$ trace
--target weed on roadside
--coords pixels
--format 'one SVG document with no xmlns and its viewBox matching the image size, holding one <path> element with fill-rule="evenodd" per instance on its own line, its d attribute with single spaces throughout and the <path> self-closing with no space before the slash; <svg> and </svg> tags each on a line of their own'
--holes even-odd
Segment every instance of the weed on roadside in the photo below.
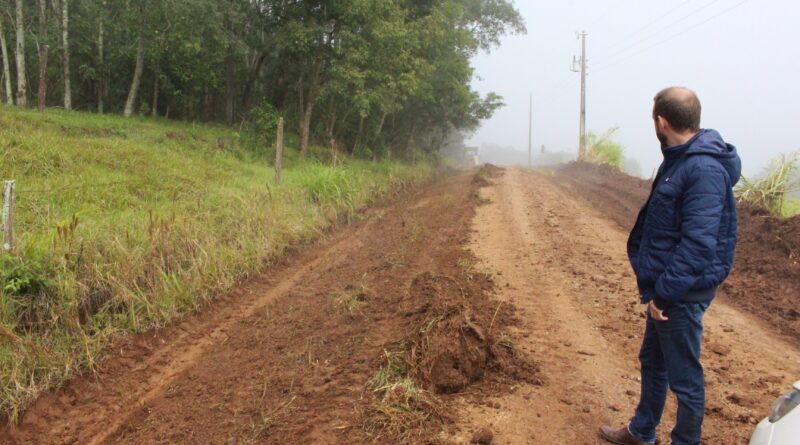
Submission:
<svg viewBox="0 0 800 445">
<path fill-rule="evenodd" d="M 362 291 L 348 290 L 334 292 L 331 296 L 331 298 L 334 308 L 339 312 L 350 314 L 360 311 L 361 304 L 366 301 L 367 297 L 366 293 Z"/>
<path fill-rule="evenodd" d="M 393 352 L 385 351 L 386 364 L 367 382 L 367 389 L 372 392 L 375 399 L 367 408 L 364 414 L 364 429 L 367 434 L 377 440 L 382 437 L 396 438 L 402 441 L 408 440 L 411 431 L 422 427 L 434 418 L 442 417 L 440 403 L 433 394 L 419 387 L 415 381 L 408 375 L 409 367 L 405 357 L 407 353 L 403 351 Z"/>
</svg>

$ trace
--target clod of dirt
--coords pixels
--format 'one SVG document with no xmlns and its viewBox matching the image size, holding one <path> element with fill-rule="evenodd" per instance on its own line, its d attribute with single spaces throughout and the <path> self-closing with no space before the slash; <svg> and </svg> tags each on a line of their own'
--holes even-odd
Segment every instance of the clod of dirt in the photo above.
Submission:
<svg viewBox="0 0 800 445">
<path fill-rule="evenodd" d="M 422 382 L 439 393 L 457 393 L 470 384 L 482 378 L 493 356 L 490 343 L 480 327 L 471 320 L 470 310 L 461 300 L 462 287 L 454 279 L 444 276 L 437 276 L 426 272 L 418 276 L 413 280 L 410 291 L 413 300 L 422 303 L 422 308 L 427 309 L 424 320 L 412 342 L 415 346 L 415 353 L 417 357 L 416 370 Z"/>
<path fill-rule="evenodd" d="M 485 175 L 480 172 L 479 172 L 472 178 L 472 183 L 477 185 L 479 187 L 485 187 L 491 185 L 491 183 L 487 178 Z"/>
<path fill-rule="evenodd" d="M 500 177 L 504 173 L 505 169 L 490 164 L 486 164 L 482 166 L 474 176 L 471 182 L 479 187 L 485 187 L 490 185 L 493 183 L 488 179 Z"/>
<path fill-rule="evenodd" d="M 494 439 L 493 432 L 487 427 L 483 427 L 476 431 L 473 435 L 471 441 L 472 444 L 485 445 L 491 445 L 493 442 L 493 437 Z"/>
<path fill-rule="evenodd" d="M 485 163 L 479 171 L 484 172 L 490 177 L 498 177 L 504 173 L 505 169 L 501 167 L 496 166 L 490 163 Z"/>
<path fill-rule="evenodd" d="M 495 303 L 481 297 L 482 288 L 491 288 L 489 278 L 474 276 L 469 286 L 450 277 L 425 272 L 415 277 L 410 288 L 410 302 L 416 306 L 415 310 L 405 311 L 421 320 L 407 343 L 412 345 L 410 360 L 412 375 L 426 388 L 441 394 L 458 393 L 468 386 L 482 379 L 488 370 L 498 370 L 507 376 L 534 384 L 540 384 L 537 367 L 515 351 L 512 342 L 504 337 L 497 342 L 485 327 L 490 326 L 492 314 L 501 308 Z M 509 315 L 502 313 L 496 322 L 508 323 Z M 487 280 L 483 285 L 477 284 L 478 280 Z"/>
</svg>

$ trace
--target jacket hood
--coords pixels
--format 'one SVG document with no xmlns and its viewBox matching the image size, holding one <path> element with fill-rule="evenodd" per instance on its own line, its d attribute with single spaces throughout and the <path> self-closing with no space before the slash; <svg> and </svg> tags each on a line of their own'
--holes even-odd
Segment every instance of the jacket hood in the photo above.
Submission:
<svg viewBox="0 0 800 445">
<path fill-rule="evenodd" d="M 731 180 L 732 186 L 737 184 L 741 176 L 741 161 L 737 153 L 736 147 L 725 142 L 717 131 L 708 129 L 700 131 L 684 145 L 670 148 L 663 150 L 665 157 L 671 157 L 679 154 L 694 155 L 707 155 L 716 158 L 726 170 Z"/>
</svg>

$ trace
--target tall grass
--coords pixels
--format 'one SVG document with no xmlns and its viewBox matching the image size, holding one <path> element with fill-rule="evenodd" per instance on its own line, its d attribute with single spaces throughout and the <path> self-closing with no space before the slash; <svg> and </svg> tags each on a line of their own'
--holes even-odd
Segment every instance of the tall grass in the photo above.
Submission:
<svg viewBox="0 0 800 445">
<path fill-rule="evenodd" d="M 611 138 L 617 130 L 616 126 L 608 130 L 604 135 L 599 136 L 591 131 L 587 137 L 587 147 L 584 159 L 585 161 L 598 164 L 608 164 L 620 170 L 623 170 L 624 156 L 624 150 L 622 146 Z"/>
<path fill-rule="evenodd" d="M 790 216 L 798 211 L 797 202 L 788 196 L 800 189 L 800 181 L 797 177 L 798 165 L 800 158 L 800 150 L 789 154 L 781 154 L 774 158 L 764 173 L 756 179 L 748 179 L 743 176 L 736 190 L 738 199 L 747 203 L 754 207 L 761 208 L 776 216 Z"/>
<path fill-rule="evenodd" d="M 265 149 L 262 153 L 245 148 L 239 133 L 223 127 L 52 111 L 45 114 L 0 106 L 0 178 L 17 180 L 16 216 L 17 246 L 13 255 L 0 255 L 0 411 L 13 419 L 43 391 L 62 383 L 80 369 L 93 366 L 112 334 L 148 330 L 196 308 L 200 302 L 215 297 L 280 257 L 288 245 L 313 238 L 337 219 L 347 218 L 382 194 L 433 174 L 431 164 L 410 165 L 391 161 L 370 162 L 348 158 L 336 168 L 322 164 L 324 149 L 317 147 L 318 157 L 300 158 L 293 149 L 288 150 L 282 184 L 274 187 L 274 174 Z"/>
</svg>

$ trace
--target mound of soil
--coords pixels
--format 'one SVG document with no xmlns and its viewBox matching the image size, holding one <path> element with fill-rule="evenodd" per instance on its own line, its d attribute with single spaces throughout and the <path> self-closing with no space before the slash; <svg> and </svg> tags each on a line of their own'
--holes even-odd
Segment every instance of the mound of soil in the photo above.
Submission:
<svg viewBox="0 0 800 445">
<path fill-rule="evenodd" d="M 412 300 L 420 304 L 413 334 L 406 342 L 412 345 L 410 357 L 415 378 L 426 388 L 441 394 L 457 393 L 483 378 L 488 371 L 496 371 L 515 378 L 538 383 L 536 376 L 538 371 L 531 360 L 518 354 L 513 348 L 501 344 L 502 332 L 499 328 L 518 323 L 511 308 L 480 295 L 493 288 L 492 282 L 486 277 L 479 274 L 470 274 L 468 280 L 460 282 L 446 276 L 436 275 L 426 272 L 416 277 L 411 286 L 410 293 Z"/>
<path fill-rule="evenodd" d="M 468 307 L 464 304 L 454 299 L 462 289 L 456 281 L 449 277 L 435 275 L 427 272 L 415 277 L 410 290 L 413 297 L 428 309 L 420 312 L 424 319 L 412 337 L 414 366 L 418 379 L 427 387 L 439 393 L 455 393 L 481 378 L 490 364 L 491 347 L 487 337 L 475 323 Z"/>
<path fill-rule="evenodd" d="M 597 208 L 626 230 L 631 228 L 641 207 L 646 201 L 650 192 L 651 181 L 645 180 L 628 175 L 608 165 L 604 165 L 581 162 L 574 162 L 555 170 L 555 177 L 560 185 L 566 186 L 578 195 L 595 204 Z"/>
<path fill-rule="evenodd" d="M 739 305 L 760 316 L 785 332 L 800 338 L 800 309 L 797 305 L 797 299 L 800 294 L 800 215 L 785 220 L 764 214 L 762 211 L 739 205 L 739 237 L 735 267 L 730 279 L 723 285 L 723 293 Z"/>
<path fill-rule="evenodd" d="M 766 215 L 761 211 L 739 204 L 739 236 L 735 265 L 731 275 L 721 288 L 720 295 L 735 304 L 765 320 L 786 334 L 800 339 L 800 310 L 797 306 L 797 297 L 800 293 L 800 216 L 784 219 Z M 650 191 L 650 181 L 635 178 L 609 166 L 584 163 L 572 163 L 555 170 L 554 180 L 583 197 L 626 230 L 631 227 L 641 206 L 645 203 Z"/>
<path fill-rule="evenodd" d="M 404 374 L 394 379 L 410 378 L 416 386 L 433 394 L 444 396 L 460 393 L 470 386 L 470 395 L 480 399 L 484 390 L 495 395 L 504 391 L 515 382 L 541 383 L 538 369 L 533 360 L 514 347 L 504 334 L 508 328 L 520 324 L 513 306 L 501 303 L 494 298 L 495 285 L 489 273 L 478 269 L 476 257 L 464 247 L 469 236 L 467 220 L 460 220 L 454 227 L 455 242 L 435 244 L 435 262 L 413 277 L 399 306 L 404 328 L 394 332 L 404 334 L 392 339 L 375 351 L 374 366 L 375 370 L 393 366 L 387 363 L 387 350 L 394 356 L 400 355 Z M 377 391 L 372 394 L 365 411 L 363 423 L 370 426 L 372 437 L 399 437 L 398 431 L 408 433 L 409 426 L 417 430 L 413 434 L 419 434 L 419 425 L 402 425 L 417 421 L 415 417 L 406 417 L 408 410 L 418 410 L 423 417 L 447 422 L 451 416 L 434 400 L 407 400 L 415 397 L 400 397 L 406 400 L 401 413 L 393 412 L 391 404 L 397 404 L 398 395 Z M 473 206 L 481 205 L 476 189 L 488 179 L 502 174 L 502 170 L 495 167 L 483 167 L 471 181 L 470 201 Z M 430 430 L 436 423 L 429 421 L 426 427 Z"/>
<path fill-rule="evenodd" d="M 496 178 L 503 174 L 503 169 L 492 164 L 486 164 L 481 167 L 477 173 L 473 178 L 472 183 L 478 187 L 485 187 L 491 185 L 493 181 L 490 181 L 490 178 Z"/>
</svg>

